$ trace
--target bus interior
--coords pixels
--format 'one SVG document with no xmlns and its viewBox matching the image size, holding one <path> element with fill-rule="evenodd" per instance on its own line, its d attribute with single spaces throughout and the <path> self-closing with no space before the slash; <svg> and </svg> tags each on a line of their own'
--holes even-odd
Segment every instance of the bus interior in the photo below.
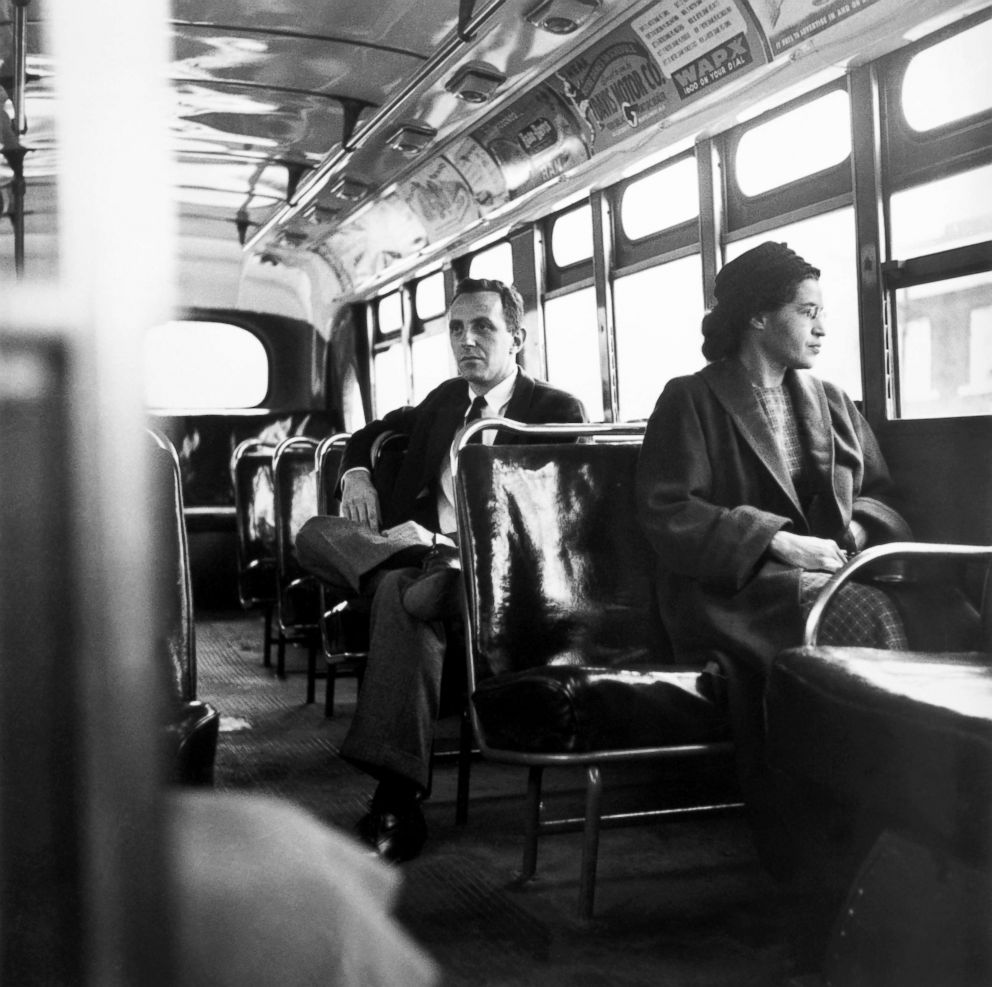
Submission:
<svg viewBox="0 0 992 987">
<path fill-rule="evenodd" d="M 969 826 L 992 810 L 990 674 L 992 587 L 992 4 L 983 0 L 389 0 L 144 0 L 0 0 L 0 981 L 11 984 L 303 984 L 308 943 L 330 935 L 304 901 L 244 880 L 268 919 L 251 934 L 189 932 L 172 780 L 164 778 L 163 736 L 184 733 L 182 789 L 280 800 L 346 837 L 368 793 L 363 777 L 337 757 L 361 681 L 328 638 L 321 588 L 315 621 L 299 618 L 280 584 L 268 598 L 246 584 L 246 523 L 280 579 L 302 519 L 333 510 L 335 467 L 317 464 L 350 434 L 456 375 L 445 316 L 458 280 L 480 276 L 517 285 L 526 307 L 521 367 L 580 398 L 592 423 L 636 443 L 666 381 L 701 369 L 699 325 L 721 266 L 766 239 L 784 242 L 820 267 L 829 316 L 819 373 L 849 393 L 877 437 L 918 543 L 956 547 L 934 567 L 981 611 L 985 638 L 969 649 L 938 644 L 922 650 L 978 656 L 961 742 L 926 741 L 893 772 L 919 782 L 905 815 L 949 804 L 969 818 L 964 848 L 924 843 L 892 824 L 889 842 L 808 887 L 783 884 L 759 860 L 746 812 L 708 813 L 603 834 L 594 905 L 576 915 L 581 835 L 545 839 L 537 878 L 517 880 L 525 792 L 522 768 L 473 755 L 471 792 L 460 790 L 469 698 L 456 692 L 440 731 L 428 814 L 429 850 L 397 871 L 396 921 L 424 959 L 409 983 L 544 984 L 970 987 L 992 982 L 992 847 Z M 641 798 L 738 803 L 732 764 L 718 754 L 690 774 L 669 763 L 625 766 L 609 796 L 632 823 Z M 291 819 L 267 847 L 221 835 L 218 853 L 292 856 Z M 544 798 L 582 816 L 584 797 L 573 766 Z M 870 718 L 881 758 L 900 756 L 896 728 Z M 858 791 L 890 783 L 887 762 L 859 766 Z M 235 464 L 258 458 L 249 519 Z M 280 494 L 272 468 L 299 466 Z M 935 707 L 956 704 L 934 683 Z"/>
</svg>

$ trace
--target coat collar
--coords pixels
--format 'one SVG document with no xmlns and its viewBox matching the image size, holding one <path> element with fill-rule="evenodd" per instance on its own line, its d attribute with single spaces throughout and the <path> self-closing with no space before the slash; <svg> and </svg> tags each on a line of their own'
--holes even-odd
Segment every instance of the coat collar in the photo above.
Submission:
<svg viewBox="0 0 992 987">
<path fill-rule="evenodd" d="M 722 360 L 705 367 L 701 375 L 734 422 L 748 444 L 802 516 L 803 512 L 776 441 L 769 427 L 750 382 L 742 366 L 735 360 Z M 826 488 L 830 489 L 833 470 L 833 447 L 828 404 L 822 383 L 814 376 L 788 370 L 784 382 L 790 394 L 805 447 L 809 452 L 813 466 L 817 473 L 827 480 Z"/>
<path fill-rule="evenodd" d="M 427 449 L 423 458 L 424 475 L 433 475 L 442 459 L 448 452 L 454 436 L 462 426 L 470 403 L 468 389 L 461 377 L 451 380 L 451 397 L 438 406 L 428 438 Z M 528 421 L 527 413 L 532 401 L 535 388 L 534 379 L 519 367 L 514 388 L 505 415 L 508 419 Z M 500 441 L 498 432 L 496 441 Z"/>
</svg>

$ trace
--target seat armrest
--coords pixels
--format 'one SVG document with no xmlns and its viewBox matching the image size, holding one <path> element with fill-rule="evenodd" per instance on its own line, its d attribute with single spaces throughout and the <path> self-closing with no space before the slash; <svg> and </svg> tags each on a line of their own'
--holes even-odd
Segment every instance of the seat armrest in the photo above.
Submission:
<svg viewBox="0 0 992 987">
<path fill-rule="evenodd" d="M 821 592 L 809 613 L 805 628 L 803 645 L 816 646 L 825 614 L 832 600 L 843 586 L 857 575 L 864 576 L 869 568 L 886 563 L 912 559 L 992 561 L 992 546 L 903 542 L 895 542 L 870 548 L 856 555 L 834 574 Z M 984 600 L 982 611 L 983 636 L 992 643 L 992 608 L 989 603 L 990 589 L 990 575 L 986 572 Z M 899 571 L 890 569 L 877 580 L 883 582 L 898 583 L 905 578 Z"/>
</svg>

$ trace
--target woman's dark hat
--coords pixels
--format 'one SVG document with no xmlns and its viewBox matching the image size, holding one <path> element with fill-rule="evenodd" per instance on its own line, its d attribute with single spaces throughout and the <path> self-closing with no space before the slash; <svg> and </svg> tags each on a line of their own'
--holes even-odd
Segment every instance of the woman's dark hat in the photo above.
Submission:
<svg viewBox="0 0 992 987">
<path fill-rule="evenodd" d="M 782 285 L 819 275 L 819 271 L 784 243 L 766 241 L 747 251 L 724 266 L 716 275 L 714 293 L 717 303 L 732 304 L 754 296 L 766 294 L 770 286 Z"/>
</svg>

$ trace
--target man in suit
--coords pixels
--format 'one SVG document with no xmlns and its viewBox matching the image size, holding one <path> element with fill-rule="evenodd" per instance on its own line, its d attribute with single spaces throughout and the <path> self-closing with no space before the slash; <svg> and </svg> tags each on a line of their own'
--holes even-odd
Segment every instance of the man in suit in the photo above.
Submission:
<svg viewBox="0 0 992 987">
<path fill-rule="evenodd" d="M 418 406 L 398 408 L 353 434 L 345 450 L 341 470 L 341 514 L 376 531 L 411 519 L 430 531 L 455 536 L 456 525 L 448 450 L 457 431 L 472 417 L 503 417 L 530 424 L 585 421 L 583 405 L 573 396 L 530 377 L 516 362 L 527 332 L 522 324 L 523 301 L 516 289 L 496 280 L 466 279 L 459 283 L 449 310 L 449 340 L 460 376 L 441 383 Z M 427 836 L 420 804 L 428 785 L 434 727 L 440 703 L 441 679 L 446 640 L 444 618 L 458 613 L 458 572 L 454 567 L 395 569 L 373 573 L 370 648 L 356 713 L 341 750 L 342 756 L 379 780 L 368 814 L 359 822 L 359 835 L 384 858 L 397 862 L 418 855 Z M 371 477 L 371 450 L 377 435 L 393 430 L 409 435 L 407 451 L 391 491 L 382 504 Z M 320 574 L 319 547 L 305 526 L 296 543 L 302 565 Z M 494 441 L 491 430 L 482 441 Z"/>
</svg>

